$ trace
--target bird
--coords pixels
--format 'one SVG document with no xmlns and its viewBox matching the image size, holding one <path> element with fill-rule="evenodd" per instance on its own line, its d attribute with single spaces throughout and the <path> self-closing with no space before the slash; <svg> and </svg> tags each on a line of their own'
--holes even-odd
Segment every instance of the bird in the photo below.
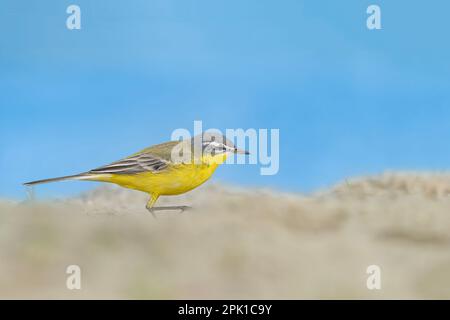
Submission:
<svg viewBox="0 0 450 320">
<path fill-rule="evenodd" d="M 224 163 L 228 156 L 232 154 L 250 154 L 245 150 L 239 149 L 221 133 L 213 132 L 205 132 L 193 137 L 183 140 L 171 141 L 151 146 L 120 160 L 111 163 L 82 173 L 71 175 L 28 182 L 24 183 L 25 186 L 32 186 L 40 184 L 68 180 L 78 180 L 104 182 L 116 184 L 122 187 L 145 192 L 150 196 L 145 208 L 154 216 L 156 211 L 167 210 L 179 210 L 184 211 L 191 208 L 187 206 L 172 206 L 158 207 L 154 206 L 160 196 L 166 196 L 183 194 L 196 188 L 208 180 L 219 166 Z"/>
</svg>

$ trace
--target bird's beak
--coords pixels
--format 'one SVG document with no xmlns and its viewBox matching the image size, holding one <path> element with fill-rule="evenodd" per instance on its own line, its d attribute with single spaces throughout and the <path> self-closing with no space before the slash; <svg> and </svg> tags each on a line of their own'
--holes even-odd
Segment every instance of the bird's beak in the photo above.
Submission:
<svg viewBox="0 0 450 320">
<path fill-rule="evenodd" d="M 239 154 L 243 154 L 248 155 L 251 153 L 248 151 L 236 148 L 234 149 L 234 153 Z"/>
</svg>

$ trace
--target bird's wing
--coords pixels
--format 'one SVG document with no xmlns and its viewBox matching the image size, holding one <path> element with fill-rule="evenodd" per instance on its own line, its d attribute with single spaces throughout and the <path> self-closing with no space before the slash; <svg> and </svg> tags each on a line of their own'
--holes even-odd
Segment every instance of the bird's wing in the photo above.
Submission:
<svg viewBox="0 0 450 320">
<path fill-rule="evenodd" d="M 140 153 L 124 159 L 89 171 L 88 173 L 95 174 L 135 174 L 145 172 L 160 172 L 167 168 L 169 164 L 168 161 L 157 156 L 149 153 Z"/>
</svg>

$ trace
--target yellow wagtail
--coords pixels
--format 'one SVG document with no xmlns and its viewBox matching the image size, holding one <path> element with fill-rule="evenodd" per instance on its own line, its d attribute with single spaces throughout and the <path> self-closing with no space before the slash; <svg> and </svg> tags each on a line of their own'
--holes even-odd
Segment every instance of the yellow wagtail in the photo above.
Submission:
<svg viewBox="0 0 450 320">
<path fill-rule="evenodd" d="M 148 193 L 150 197 L 146 207 L 153 215 L 155 210 L 172 210 L 179 209 L 183 211 L 189 207 L 185 206 L 153 207 L 160 195 L 178 195 L 189 191 L 199 186 L 209 179 L 219 165 L 223 163 L 229 154 L 234 153 L 249 154 L 248 152 L 236 148 L 233 143 L 220 134 L 216 133 L 204 133 L 191 139 L 180 141 L 172 141 L 152 146 L 123 159 L 87 172 L 73 175 L 34 181 L 23 184 L 28 186 L 45 183 L 73 179 L 114 183 L 123 187 L 138 190 Z"/>
</svg>

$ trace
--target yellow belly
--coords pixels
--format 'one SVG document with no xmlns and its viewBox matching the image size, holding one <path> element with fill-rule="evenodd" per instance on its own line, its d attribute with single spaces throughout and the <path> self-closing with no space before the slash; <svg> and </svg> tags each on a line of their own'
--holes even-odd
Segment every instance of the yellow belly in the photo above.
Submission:
<svg viewBox="0 0 450 320">
<path fill-rule="evenodd" d="M 142 191 L 150 194 L 159 195 L 176 195 L 184 193 L 197 187 L 209 179 L 214 172 L 218 165 L 216 164 L 203 164 L 199 165 L 191 164 L 185 164 L 181 165 L 175 165 L 159 173 L 147 172 L 130 175 L 120 175 L 114 174 L 102 176 L 97 176 L 91 180 L 114 183 L 123 187 Z"/>
</svg>

